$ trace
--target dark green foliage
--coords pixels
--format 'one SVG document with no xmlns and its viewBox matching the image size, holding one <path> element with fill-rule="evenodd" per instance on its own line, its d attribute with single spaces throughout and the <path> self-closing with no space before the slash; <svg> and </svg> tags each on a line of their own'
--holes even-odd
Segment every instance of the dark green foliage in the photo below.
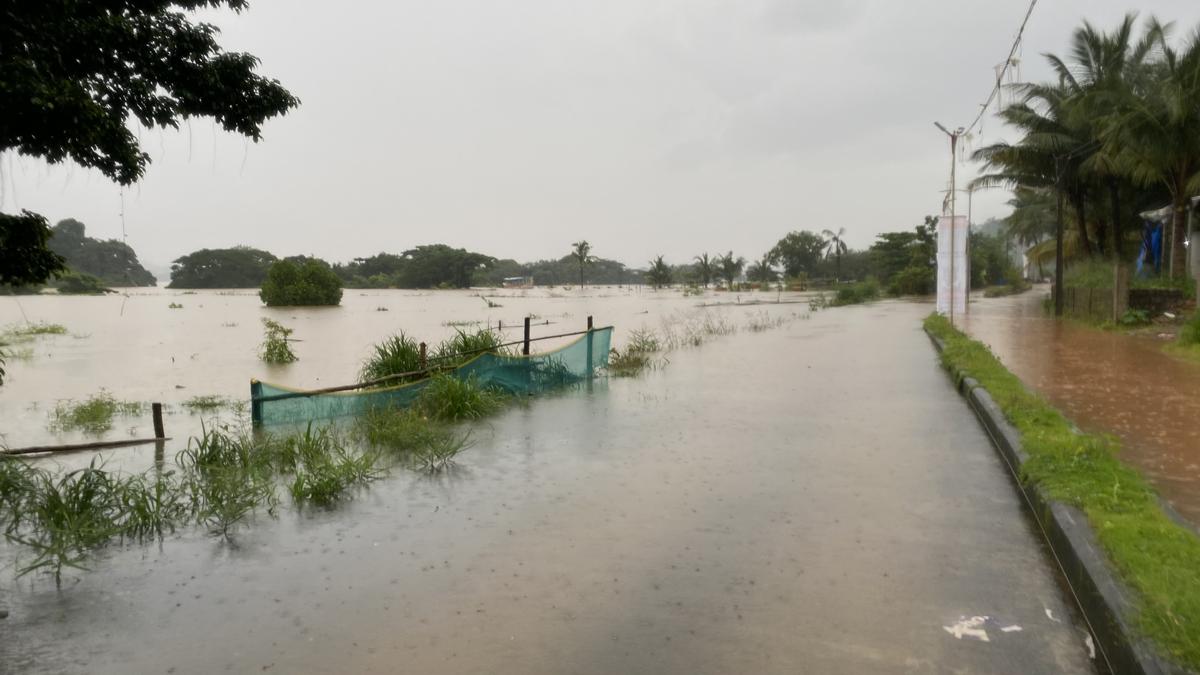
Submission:
<svg viewBox="0 0 1200 675">
<path fill-rule="evenodd" d="M 70 271 L 60 276 L 54 284 L 60 294 L 73 295 L 100 295 L 115 292 L 105 286 L 102 280 L 90 274 Z"/>
<path fill-rule="evenodd" d="M 260 292 L 260 297 L 267 306 L 320 306 L 339 305 L 342 295 L 341 281 L 328 264 L 321 260 L 310 258 L 303 258 L 299 260 L 288 259 L 277 261 L 270 266 Z"/>
<path fill-rule="evenodd" d="M 1162 510 L 1157 497 L 1141 475 L 1118 460 L 1120 446 L 1113 438 L 1080 433 L 1056 410 L 1030 391 L 983 345 L 955 329 L 944 316 L 932 315 L 925 322 L 926 329 L 946 343 L 940 359 L 955 378 L 972 377 L 982 384 L 1020 434 L 1023 448 L 1030 458 L 1024 467 L 1023 481 L 1040 485 L 1050 496 L 1084 510 L 1104 550 L 1125 582 L 1137 593 L 1138 627 L 1176 659 L 1194 669 L 1200 665 L 1200 536 L 1172 521 Z"/>
<path fill-rule="evenodd" d="M 935 274 L 937 240 L 936 233 L 937 218 L 927 216 L 924 223 L 915 227 L 911 232 L 891 232 L 879 234 L 869 251 L 872 272 L 892 295 L 927 294 L 934 292 L 936 283 Z"/>
<path fill-rule="evenodd" d="M 227 249 L 203 249 L 178 258 L 172 265 L 170 288 L 187 289 L 230 288 L 257 288 L 263 285 L 270 265 L 278 259 L 268 252 L 248 247 L 236 247 Z"/>
<path fill-rule="evenodd" d="M 187 10 L 225 5 L 237 10 L 246 8 L 246 0 L 181 0 L 148 3 L 131 1 L 49 0 L 45 2 L 21 2 L 4 9 L 0 27 L 0 98 L 4 102 L 0 122 L 0 152 L 12 150 L 56 164 L 69 158 L 127 186 L 142 177 L 150 156 L 141 149 L 130 120 L 135 119 L 144 127 L 176 128 L 182 119 L 211 116 L 226 130 L 259 140 L 263 122 L 295 107 L 300 102 L 277 82 L 255 74 L 259 59 L 247 53 L 224 52 L 216 41 L 217 29 L 210 24 L 193 21 Z M 45 220 L 26 211 L 23 216 L 0 215 L 0 283 L 41 283 L 63 268 L 63 260 L 47 247 Z"/>
<path fill-rule="evenodd" d="M 136 253 L 126 244 L 115 239 L 99 240 L 85 236 L 85 224 L 73 219 L 64 219 L 54 226 L 52 238 L 49 243 L 50 249 L 65 258 L 68 267 L 74 272 L 96 278 L 105 285 L 120 287 L 155 286 L 156 278 L 139 263 Z M 60 282 L 60 292 L 63 292 Z"/>
<path fill-rule="evenodd" d="M 830 306 L 842 306 L 865 303 L 877 299 L 880 295 L 880 285 L 874 278 L 868 278 L 867 280 L 838 286 L 835 298 L 831 301 Z"/>
<path fill-rule="evenodd" d="M 514 260 L 497 260 L 488 268 L 480 270 L 474 277 L 473 284 L 481 286 L 499 286 L 506 277 L 532 277 L 535 283 L 541 285 L 571 285 L 578 284 L 578 261 L 572 254 L 556 260 L 543 260 L 527 263 L 519 263 Z M 629 269 L 621 262 L 591 256 L 591 260 L 586 266 L 586 281 L 591 284 L 635 284 L 643 282 L 643 273 L 637 270 Z"/>
<path fill-rule="evenodd" d="M 424 366 L 421 361 L 419 343 L 401 331 L 373 347 L 373 352 L 364 363 L 360 371 L 359 382 L 370 382 L 406 373 L 414 373 L 423 370 Z M 386 384 L 397 384 L 405 380 L 398 378 Z"/>
<path fill-rule="evenodd" d="M 790 232 L 778 242 L 767 255 L 771 265 L 782 265 L 784 273 L 787 277 L 796 277 L 802 273 L 806 273 L 810 276 L 815 276 L 817 263 L 822 259 L 825 248 L 825 240 L 820 235 L 806 230 Z"/>
<path fill-rule="evenodd" d="M 183 0 L 149 3 L 120 0 L 100 3 L 82 0 L 19 3 L 20 9 L 6 10 L 0 25 L 0 43 L 5 51 L 0 62 L 0 96 L 5 102 L 4 116 L 0 116 L 0 150 L 12 149 L 56 163 L 70 158 L 82 166 L 96 168 L 121 184 L 131 184 L 141 176 L 150 158 L 140 148 L 129 119 L 136 119 L 146 127 L 177 127 L 180 119 L 212 116 L 224 129 L 258 140 L 263 122 L 298 105 L 298 101 L 277 82 L 254 73 L 259 61 L 250 54 L 225 52 L 216 41 L 217 31 L 212 25 L 193 21 L 184 11 L 212 5 L 244 9 L 245 0 Z"/>
<path fill-rule="evenodd" d="M 665 286 L 669 286 L 672 280 L 672 272 L 670 266 L 665 263 L 664 257 L 660 255 L 650 262 L 649 269 L 645 276 L 645 281 L 655 289 Z"/>
<path fill-rule="evenodd" d="M 1012 268 L 1011 262 L 1005 248 L 1005 243 L 1000 237 L 990 236 L 977 232 L 972 232 L 970 236 L 970 259 L 971 289 L 978 289 L 990 286 L 1003 285 L 1012 282 L 1009 273 Z"/>
<path fill-rule="evenodd" d="M 644 330 L 635 330 L 631 333 L 624 350 L 612 349 L 609 356 L 608 365 L 608 372 L 614 377 L 633 377 L 657 366 L 659 361 L 653 355 L 662 350 L 662 345 L 657 336 L 653 332 Z"/>
<path fill-rule="evenodd" d="M 24 210 L 21 215 L 0 214 L 0 285 L 37 285 L 66 270 L 65 261 L 61 256 L 49 249 L 48 242 L 53 234 L 45 217 Z M 3 76 L 3 65 L 0 65 L 0 92 L 4 91 Z M 0 129 L 2 129 L 8 114 L 7 109 L 0 117 Z M 0 151 L 6 149 L 2 142 L 4 132 L 0 130 Z M 0 36 L 4 31 L 3 22 L 0 22 Z"/>
<path fill-rule="evenodd" d="M 726 290 L 732 290 L 734 282 L 738 276 L 740 276 L 745 267 L 746 262 L 744 258 L 734 256 L 731 250 L 726 255 L 716 257 L 716 261 L 720 277 L 726 281 Z"/>
</svg>

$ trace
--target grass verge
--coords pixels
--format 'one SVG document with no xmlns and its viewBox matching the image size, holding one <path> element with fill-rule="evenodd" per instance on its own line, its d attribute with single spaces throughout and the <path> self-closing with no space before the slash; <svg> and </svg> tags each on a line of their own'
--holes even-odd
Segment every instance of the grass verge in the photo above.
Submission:
<svg viewBox="0 0 1200 675">
<path fill-rule="evenodd" d="M 957 379 L 968 375 L 981 383 L 1021 434 L 1023 447 L 1030 459 L 1023 468 L 1022 481 L 1040 486 L 1050 497 L 1080 508 L 1087 516 L 1101 544 L 1122 579 L 1137 593 L 1138 628 L 1172 657 L 1192 669 L 1200 668 L 1200 537 L 1172 521 L 1161 509 L 1156 494 L 1139 473 L 1115 458 L 1120 445 L 1110 437 L 1079 433 L 1063 415 L 1030 391 L 983 345 L 955 329 L 945 318 L 934 314 L 925 320 L 925 329 L 946 343 L 940 360 Z"/>
</svg>

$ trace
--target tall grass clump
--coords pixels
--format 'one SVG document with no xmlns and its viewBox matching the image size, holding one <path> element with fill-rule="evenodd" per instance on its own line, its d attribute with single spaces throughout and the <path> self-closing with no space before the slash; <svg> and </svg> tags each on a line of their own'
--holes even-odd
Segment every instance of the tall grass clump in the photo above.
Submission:
<svg viewBox="0 0 1200 675">
<path fill-rule="evenodd" d="M 1199 309 L 1183 327 L 1180 333 L 1179 344 L 1190 347 L 1200 347 L 1200 311 Z"/>
<path fill-rule="evenodd" d="M 1200 536 L 1173 521 L 1161 508 L 1157 495 L 1139 473 L 1118 460 L 1120 444 L 1111 437 L 1080 433 L 1060 413 L 1030 391 L 983 345 L 955 329 L 944 317 L 934 315 L 925 320 L 925 329 L 945 342 L 941 360 L 956 378 L 969 376 L 979 381 L 1001 408 L 1009 422 L 1020 432 L 1022 445 L 1029 458 L 1023 467 L 1022 482 L 1040 485 L 1050 497 L 1077 507 L 1085 513 L 1110 561 L 1136 595 L 1139 629 L 1182 663 L 1196 669 L 1200 664 Z"/>
<path fill-rule="evenodd" d="M 63 568 L 85 569 L 83 564 L 90 552 L 102 547 L 121 532 L 120 485 L 117 481 L 93 461 L 90 466 L 55 477 L 44 471 L 34 471 L 29 476 L 30 480 L 17 524 L 6 529 L 5 537 L 32 550 L 34 556 L 32 561 L 18 564 L 18 577 L 42 569 L 52 573 L 60 585 Z"/>
<path fill-rule="evenodd" d="M 414 373 L 422 370 L 419 342 L 402 332 L 400 332 L 373 346 L 373 352 L 362 365 L 360 372 L 360 382 L 370 382 L 387 378 L 406 373 Z M 401 382 L 404 378 L 396 378 L 395 383 Z"/>
<path fill-rule="evenodd" d="M 611 349 L 608 361 L 608 372 L 614 377 L 633 377 L 655 367 L 659 363 L 654 355 L 662 349 L 662 343 L 654 332 L 647 330 L 635 330 L 631 332 L 624 350 Z"/>
<path fill-rule="evenodd" d="M 497 353 L 505 353 L 500 346 L 503 342 L 503 337 L 496 331 L 489 329 L 481 329 L 470 333 L 456 327 L 455 335 L 439 344 L 433 353 L 432 360 L 436 361 L 439 367 L 456 367 L 482 353 L 488 352 Z"/>
<path fill-rule="evenodd" d="M 376 465 L 378 455 L 372 453 L 358 454 L 349 451 L 338 445 L 331 453 L 315 459 L 310 459 L 297 468 L 289 488 L 294 501 L 298 503 L 311 503 L 324 506 L 332 504 L 343 499 L 351 488 L 377 479 L 382 474 Z"/>
<path fill-rule="evenodd" d="M 264 363 L 281 365 L 297 361 L 298 357 L 291 348 L 289 342 L 289 336 L 293 334 L 294 330 L 286 327 L 279 323 L 267 318 L 261 318 L 264 326 L 264 339 L 260 346 L 260 358 Z"/>
<path fill-rule="evenodd" d="M 746 328 L 752 332 L 762 332 L 783 326 L 788 322 L 787 317 L 772 317 L 767 311 L 761 311 L 754 313 L 749 313 Z"/>
<path fill-rule="evenodd" d="M 236 526 L 248 518 L 261 506 L 265 506 L 272 515 L 278 503 L 273 477 L 272 452 L 261 449 L 250 434 L 236 435 L 224 429 L 203 429 L 201 437 L 189 439 L 188 447 L 177 455 L 176 461 L 185 470 L 183 488 L 196 521 L 208 527 L 210 532 L 228 538 Z"/>
<path fill-rule="evenodd" d="M 447 374 L 435 374 L 424 387 L 415 402 L 414 407 L 425 416 L 442 421 L 455 421 L 479 419 L 495 412 L 503 405 L 505 397 L 500 391 L 481 385 L 475 376 L 460 378 Z"/>
<path fill-rule="evenodd" d="M 63 325 L 54 323 L 36 322 L 13 326 L 4 331 L 3 336 L 8 338 L 10 341 L 17 342 L 44 335 L 62 335 L 67 333 L 67 329 Z"/>
<path fill-rule="evenodd" d="M 58 402 L 51 412 L 50 429 L 57 431 L 71 431 L 78 430 L 92 434 L 100 434 L 111 429 L 114 415 L 133 416 L 142 414 L 144 407 L 141 403 L 118 401 L 109 393 L 103 391 L 83 401 L 67 400 Z"/>
</svg>

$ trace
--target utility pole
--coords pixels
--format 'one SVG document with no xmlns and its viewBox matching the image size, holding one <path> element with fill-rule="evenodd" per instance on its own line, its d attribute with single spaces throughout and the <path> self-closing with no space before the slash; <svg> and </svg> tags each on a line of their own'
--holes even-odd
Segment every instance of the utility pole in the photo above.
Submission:
<svg viewBox="0 0 1200 675">
<path fill-rule="evenodd" d="M 963 135 L 965 131 L 961 126 L 952 132 L 939 122 L 934 122 L 935 126 L 950 138 L 951 158 L 951 183 L 949 196 L 951 213 L 950 234 L 950 322 L 954 326 L 955 287 L 956 275 L 955 262 L 956 242 L 956 203 L 957 187 L 956 183 L 957 145 L 959 137 Z"/>
</svg>

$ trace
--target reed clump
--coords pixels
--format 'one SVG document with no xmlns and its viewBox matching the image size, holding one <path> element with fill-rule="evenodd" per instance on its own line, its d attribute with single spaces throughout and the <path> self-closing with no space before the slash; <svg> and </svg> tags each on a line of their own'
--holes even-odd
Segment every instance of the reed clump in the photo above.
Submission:
<svg viewBox="0 0 1200 675">
<path fill-rule="evenodd" d="M 118 401 L 108 392 L 103 391 L 83 401 L 66 400 L 58 402 L 50 414 L 50 429 L 56 431 L 81 431 L 91 434 L 99 434 L 110 430 L 113 425 L 113 418 L 118 415 L 127 416 L 136 416 L 142 414 L 145 406 L 139 402 Z"/>
</svg>

